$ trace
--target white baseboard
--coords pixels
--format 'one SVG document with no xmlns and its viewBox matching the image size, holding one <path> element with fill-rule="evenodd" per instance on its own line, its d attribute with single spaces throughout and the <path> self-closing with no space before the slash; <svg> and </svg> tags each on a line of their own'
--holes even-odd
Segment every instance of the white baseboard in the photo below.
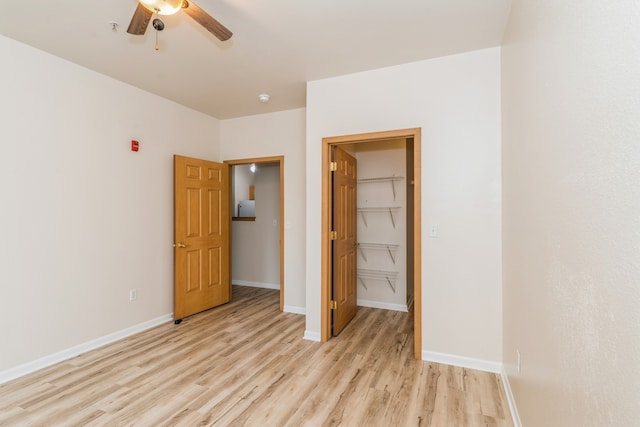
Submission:
<svg viewBox="0 0 640 427">
<path fill-rule="evenodd" d="M 289 313 L 304 315 L 306 315 L 306 309 L 305 307 L 301 307 L 284 305 L 283 310 L 284 312 Z"/>
<path fill-rule="evenodd" d="M 428 351 L 422 351 L 422 360 L 445 364 L 493 373 L 500 374 L 502 370 L 502 363 L 490 361 L 443 353 Z"/>
<path fill-rule="evenodd" d="M 246 281 L 238 280 L 232 280 L 232 284 L 234 285 L 243 286 L 247 286 L 261 288 L 277 290 L 281 289 L 279 284 L 275 284 L 259 282 Z"/>
<path fill-rule="evenodd" d="M 404 312 L 408 312 L 407 305 L 387 303 L 375 301 L 357 299 L 357 305 L 360 306 L 367 307 L 397 311 Z"/>
<path fill-rule="evenodd" d="M 130 327 L 92 340 L 41 358 L 4 371 L 0 371 L 0 384 L 1 384 L 63 361 L 114 342 L 173 320 L 173 312 L 159 317 Z"/>
<path fill-rule="evenodd" d="M 321 341 L 320 337 L 320 333 L 306 330 L 304 333 L 303 339 L 311 341 L 319 342 Z"/>
<path fill-rule="evenodd" d="M 501 371 L 501 377 L 506 397 L 508 403 L 514 426 L 515 427 L 522 427 L 522 423 L 520 419 L 515 400 L 511 388 L 508 376 L 505 369 L 503 364 Z"/>
</svg>

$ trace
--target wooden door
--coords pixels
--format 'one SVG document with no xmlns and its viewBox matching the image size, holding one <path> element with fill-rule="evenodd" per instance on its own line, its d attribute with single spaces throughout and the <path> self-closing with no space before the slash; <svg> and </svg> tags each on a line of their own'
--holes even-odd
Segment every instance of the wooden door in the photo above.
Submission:
<svg viewBox="0 0 640 427">
<path fill-rule="evenodd" d="M 357 259 L 356 255 L 357 245 L 357 217 L 356 196 L 357 180 L 356 159 L 341 148 L 334 146 L 332 150 L 332 161 L 336 163 L 336 170 L 332 173 L 333 185 L 333 196 L 332 229 L 336 233 L 332 242 L 332 259 L 333 263 L 332 280 L 332 299 L 335 303 L 332 313 L 332 333 L 336 337 L 355 315 L 357 307 Z"/>
<path fill-rule="evenodd" d="M 230 276 L 229 239 L 229 165 L 175 155 L 174 160 L 174 224 L 175 239 L 174 318 L 177 322 L 185 317 L 228 302 L 231 296 Z"/>
</svg>

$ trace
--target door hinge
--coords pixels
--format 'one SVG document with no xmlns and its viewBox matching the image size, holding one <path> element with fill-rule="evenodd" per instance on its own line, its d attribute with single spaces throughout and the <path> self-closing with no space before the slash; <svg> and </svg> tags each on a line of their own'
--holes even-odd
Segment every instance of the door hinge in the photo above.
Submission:
<svg viewBox="0 0 640 427">
<path fill-rule="evenodd" d="M 332 172 L 337 170 L 337 162 L 330 162 L 330 163 L 329 167 Z"/>
<path fill-rule="evenodd" d="M 330 231 L 330 240 L 337 240 L 337 231 Z"/>
<path fill-rule="evenodd" d="M 331 300 L 330 303 L 330 309 L 332 310 L 336 310 L 337 308 L 337 301 L 333 300 Z"/>
</svg>

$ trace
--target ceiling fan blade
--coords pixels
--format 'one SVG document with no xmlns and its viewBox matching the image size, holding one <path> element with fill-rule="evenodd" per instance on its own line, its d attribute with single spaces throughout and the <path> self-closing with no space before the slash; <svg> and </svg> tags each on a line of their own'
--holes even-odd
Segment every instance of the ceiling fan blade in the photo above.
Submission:
<svg viewBox="0 0 640 427">
<path fill-rule="evenodd" d="M 187 15 L 188 15 L 196 21 L 220 40 L 223 41 L 228 40 L 233 34 L 232 32 L 194 3 L 190 1 L 183 1 L 183 9 Z"/>
<path fill-rule="evenodd" d="M 148 25 L 153 13 L 148 9 L 138 3 L 136 9 L 132 18 L 129 26 L 127 32 L 134 35 L 144 35 Z"/>
</svg>

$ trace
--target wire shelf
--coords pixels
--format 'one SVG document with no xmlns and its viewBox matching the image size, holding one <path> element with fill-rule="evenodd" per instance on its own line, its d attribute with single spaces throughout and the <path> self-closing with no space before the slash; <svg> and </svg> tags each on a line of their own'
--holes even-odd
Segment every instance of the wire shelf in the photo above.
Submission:
<svg viewBox="0 0 640 427">
<path fill-rule="evenodd" d="M 357 269 L 357 276 L 364 288 L 368 290 L 368 288 L 364 279 L 376 280 L 381 281 L 386 281 L 391 288 L 394 293 L 396 292 L 395 282 L 399 273 L 395 271 L 376 270 L 366 269 Z"/>
<path fill-rule="evenodd" d="M 396 223 L 394 213 L 398 211 L 402 208 L 398 206 L 393 206 L 391 207 L 361 207 L 357 208 L 361 215 L 365 227 L 368 227 L 367 219 L 365 213 L 389 213 L 394 229 L 396 228 Z"/>
<path fill-rule="evenodd" d="M 365 262 L 369 262 L 366 256 L 366 250 L 386 250 L 388 253 L 393 263 L 396 264 L 396 253 L 400 245 L 395 244 L 373 243 L 358 243 L 359 251 L 361 255 Z"/>
<path fill-rule="evenodd" d="M 385 182 L 391 182 L 392 189 L 393 193 L 393 200 L 396 201 L 396 191 L 395 182 L 405 178 L 402 176 L 397 176 L 393 176 L 385 177 L 380 177 L 360 178 L 356 181 L 360 184 L 372 183 Z"/>
</svg>

